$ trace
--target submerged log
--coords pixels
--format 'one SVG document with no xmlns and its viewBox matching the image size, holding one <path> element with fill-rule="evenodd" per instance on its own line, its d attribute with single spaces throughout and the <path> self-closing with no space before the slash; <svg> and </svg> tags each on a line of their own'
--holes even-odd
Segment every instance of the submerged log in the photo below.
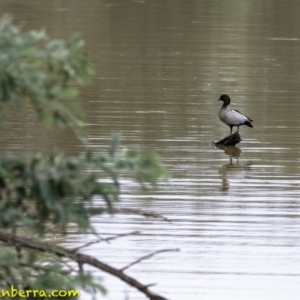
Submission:
<svg viewBox="0 0 300 300">
<path fill-rule="evenodd" d="M 240 142 L 242 140 L 239 134 L 237 133 L 233 133 L 235 134 L 230 135 L 219 141 L 215 142 L 213 142 L 214 145 L 219 146 L 234 146 Z"/>
</svg>

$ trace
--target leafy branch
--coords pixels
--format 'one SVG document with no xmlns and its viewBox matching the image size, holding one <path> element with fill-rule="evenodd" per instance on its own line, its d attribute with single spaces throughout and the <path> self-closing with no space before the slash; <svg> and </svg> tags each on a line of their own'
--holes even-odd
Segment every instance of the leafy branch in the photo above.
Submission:
<svg viewBox="0 0 300 300">
<path fill-rule="evenodd" d="M 79 35 L 74 35 L 66 41 L 62 40 L 51 40 L 43 30 L 39 31 L 33 30 L 29 32 L 23 33 L 17 26 L 13 25 L 10 17 L 6 16 L 1 19 L 0 30 L 0 109 L 3 109 L 3 104 L 8 103 L 15 108 L 19 108 L 26 98 L 30 101 L 40 120 L 47 123 L 57 125 L 63 127 L 70 127 L 79 139 L 83 141 L 82 129 L 85 124 L 81 121 L 82 111 L 78 103 L 73 101 L 78 92 L 73 84 L 86 84 L 91 76 L 94 72 L 83 49 L 84 43 Z"/>
<path fill-rule="evenodd" d="M 12 285 L 26 289 L 54 289 L 59 286 L 65 289 L 72 289 L 79 286 L 93 293 L 97 291 L 105 293 L 105 288 L 94 280 L 92 274 L 84 271 L 83 266 L 90 265 L 117 277 L 138 289 L 150 299 L 160 300 L 164 298 L 148 289 L 150 285 L 144 285 L 123 272 L 127 268 L 158 253 L 175 250 L 166 249 L 144 256 L 121 270 L 116 269 L 90 256 L 79 253 L 81 247 L 71 250 L 36 240 L 46 237 L 50 226 L 62 235 L 66 234 L 70 225 L 76 226 L 78 232 L 95 232 L 91 220 L 92 215 L 106 213 L 128 213 L 169 220 L 158 214 L 134 208 L 116 208 L 115 204 L 120 198 L 120 179 L 123 175 L 134 179 L 144 187 L 154 187 L 162 180 L 168 179 L 167 172 L 162 166 L 158 155 L 152 152 L 140 153 L 120 148 L 120 136 L 116 134 L 112 136 L 108 153 L 96 154 L 90 151 L 83 130 L 85 124 L 82 120 L 82 111 L 75 99 L 78 93 L 77 86 L 86 84 L 93 72 L 84 49 L 84 42 L 78 35 L 74 35 L 67 40 L 51 40 L 43 30 L 24 32 L 14 25 L 10 17 L 6 16 L 0 19 L 0 121 L 2 121 L 4 108 L 8 105 L 16 109 L 21 108 L 23 101 L 29 101 L 40 120 L 47 124 L 70 128 L 86 148 L 79 156 L 67 157 L 57 151 L 44 158 L 40 153 L 27 156 L 15 156 L 8 154 L 0 158 L 0 239 L 3 243 L 0 248 L 0 289 Z M 66 263 L 65 258 L 77 263 L 78 269 Z M 104 239 L 106 241 L 128 235 L 124 234 Z M 102 241 L 102 239 L 83 245 L 83 247 Z M 20 237 L 16 233 L 33 237 Z M 99 206 L 100 199 L 104 202 Z"/>
</svg>

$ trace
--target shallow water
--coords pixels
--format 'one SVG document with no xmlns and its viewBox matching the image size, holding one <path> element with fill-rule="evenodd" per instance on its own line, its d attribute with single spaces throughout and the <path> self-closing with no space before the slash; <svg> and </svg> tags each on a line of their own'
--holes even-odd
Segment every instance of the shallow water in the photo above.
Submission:
<svg viewBox="0 0 300 300">
<path fill-rule="evenodd" d="M 130 180 L 123 181 L 122 207 L 140 208 L 158 212 L 170 219 L 172 223 L 135 216 L 95 216 L 93 223 L 100 234 L 116 234 L 139 230 L 141 235 L 118 239 L 110 244 L 96 244 L 85 251 L 120 268 L 143 255 L 163 248 L 180 248 L 180 252 L 162 253 L 131 268 L 128 272 L 144 283 L 158 283 L 152 288 L 170 299 L 213 300 L 222 299 L 295 300 L 299 298 L 300 224 L 299 181 L 300 151 L 299 131 L 300 123 L 300 104 L 299 17 L 300 3 L 276 1 L 171 1 L 108 1 L 90 1 L 83 6 L 79 2 L 55 1 L 40 6 L 39 2 L 3 1 L 0 6 L 2 10 L 13 14 L 18 22 L 23 21 L 26 28 L 45 27 L 52 37 L 65 37 L 78 30 L 86 40 L 88 52 L 97 70 L 92 86 L 84 90 L 81 97 L 87 116 L 89 140 L 95 151 L 105 151 L 111 132 L 122 132 L 123 146 L 144 150 L 154 150 L 160 153 L 164 164 L 169 170 L 172 179 L 168 185 L 163 185 L 157 190 L 144 192 Z M 13 113 L 7 133 L 1 133 L 2 139 L 1 151 L 28 152 L 36 150 L 46 152 L 54 145 L 71 154 L 78 153 L 82 147 L 67 133 L 46 130 L 34 120 L 30 108 L 21 116 Z M 236 148 L 220 149 L 211 146 L 211 142 L 222 138 L 229 133 L 229 128 L 218 120 L 220 104 L 217 100 L 222 93 L 229 93 L 233 106 L 253 119 L 254 128 L 242 127 L 240 131 L 243 140 Z M 106 299 L 144 299 L 140 294 L 119 282 L 101 273 L 110 292 Z M 85 242 L 93 237 L 75 235 L 69 244 Z"/>
</svg>

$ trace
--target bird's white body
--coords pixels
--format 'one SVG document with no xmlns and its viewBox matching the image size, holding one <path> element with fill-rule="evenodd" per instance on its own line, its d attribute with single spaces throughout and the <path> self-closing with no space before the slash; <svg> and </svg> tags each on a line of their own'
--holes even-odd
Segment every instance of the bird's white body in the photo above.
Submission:
<svg viewBox="0 0 300 300">
<path fill-rule="evenodd" d="M 233 109 L 228 110 L 228 109 L 222 107 L 220 111 L 219 116 L 220 120 L 225 123 L 225 124 L 235 126 L 242 125 L 246 122 L 251 120 L 245 116 L 238 111 Z"/>
</svg>

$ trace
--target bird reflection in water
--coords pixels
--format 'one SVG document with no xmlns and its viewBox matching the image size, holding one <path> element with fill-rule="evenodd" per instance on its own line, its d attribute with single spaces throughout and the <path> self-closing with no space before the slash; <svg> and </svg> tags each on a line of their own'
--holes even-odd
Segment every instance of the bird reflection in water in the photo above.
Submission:
<svg viewBox="0 0 300 300">
<path fill-rule="evenodd" d="M 230 189 L 230 184 L 229 180 L 232 179 L 245 179 L 250 169 L 251 162 L 249 162 L 245 164 L 240 164 L 239 159 L 240 156 L 242 151 L 238 147 L 234 146 L 223 146 L 219 145 L 215 147 L 217 147 L 222 150 L 224 150 L 225 154 L 229 156 L 229 163 L 221 167 L 219 171 L 220 176 L 222 180 L 222 191 L 226 191 Z"/>
</svg>

